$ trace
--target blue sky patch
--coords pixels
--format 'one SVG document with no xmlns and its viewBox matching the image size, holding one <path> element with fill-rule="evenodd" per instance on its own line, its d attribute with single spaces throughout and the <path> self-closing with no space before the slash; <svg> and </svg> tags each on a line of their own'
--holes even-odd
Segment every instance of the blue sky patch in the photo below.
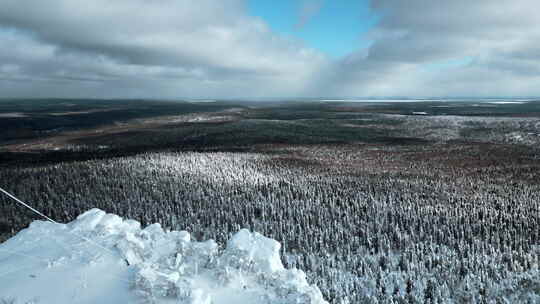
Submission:
<svg viewBox="0 0 540 304">
<path fill-rule="evenodd" d="M 346 55 L 355 50 L 369 46 L 369 41 L 363 38 L 363 34 L 370 30 L 377 22 L 378 18 L 369 8 L 369 1 L 363 0 L 324 1 L 320 0 L 276 0 L 272 1 L 262 0 L 249 0 L 249 6 L 250 14 L 261 18 L 268 23 L 272 30 L 286 36 L 292 36 L 305 42 L 307 46 L 317 49 L 333 57 L 340 57 Z"/>
</svg>

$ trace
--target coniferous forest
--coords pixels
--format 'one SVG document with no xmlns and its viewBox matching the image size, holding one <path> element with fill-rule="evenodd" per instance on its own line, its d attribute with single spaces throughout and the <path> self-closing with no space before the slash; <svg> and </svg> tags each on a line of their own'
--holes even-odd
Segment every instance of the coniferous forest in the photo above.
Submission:
<svg viewBox="0 0 540 304">
<path fill-rule="evenodd" d="M 239 102 L 232 106 L 228 103 L 185 107 L 164 103 L 164 112 L 139 114 L 131 105 L 123 105 L 132 115 L 122 121 L 116 116 L 99 116 L 101 112 L 90 113 L 85 126 L 71 125 L 69 130 L 53 127 L 47 135 L 23 122 L 19 130 L 12 129 L 0 147 L 0 186 L 57 221 L 66 222 L 93 207 L 140 221 L 143 225 L 159 222 L 164 228 L 190 231 L 198 240 L 213 239 L 223 242 L 241 228 L 248 228 L 280 241 L 284 265 L 305 270 L 310 283 L 316 284 L 330 303 L 540 303 L 540 118 L 519 115 L 527 110 L 518 106 L 496 108 L 489 112 L 475 112 L 477 107 L 463 103 L 451 113 L 443 113 L 433 104 L 366 105 L 348 104 L 294 104 L 284 112 L 282 105 L 255 106 Z M 0 232 L 3 240 L 21 230 L 38 217 L 0 196 Z M 18 109 L 31 122 L 42 118 L 52 125 L 60 123 L 44 109 L 36 116 Z M 98 129 L 100 136 L 89 135 L 90 131 Z M 539 106 L 531 102 L 528 109 Z"/>
</svg>

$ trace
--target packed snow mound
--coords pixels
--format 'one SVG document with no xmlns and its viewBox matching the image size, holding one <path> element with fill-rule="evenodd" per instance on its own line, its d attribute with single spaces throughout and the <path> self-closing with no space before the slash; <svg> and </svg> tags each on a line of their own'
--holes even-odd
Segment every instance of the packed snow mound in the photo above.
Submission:
<svg viewBox="0 0 540 304">
<path fill-rule="evenodd" d="M 216 242 L 212 240 L 201 242 L 193 241 L 187 231 L 166 231 L 157 223 L 142 229 L 138 222 L 124 219 L 93 208 L 69 224 L 57 224 L 41 221 L 36 221 L 0 246 L 0 300 L 14 300 L 18 303 L 116 303 L 175 303 L 198 304 L 320 304 L 327 303 L 318 288 L 307 283 L 305 274 L 300 270 L 284 268 L 279 256 L 280 244 L 274 240 L 244 229 L 235 234 L 227 243 L 226 248 L 221 250 Z"/>
</svg>

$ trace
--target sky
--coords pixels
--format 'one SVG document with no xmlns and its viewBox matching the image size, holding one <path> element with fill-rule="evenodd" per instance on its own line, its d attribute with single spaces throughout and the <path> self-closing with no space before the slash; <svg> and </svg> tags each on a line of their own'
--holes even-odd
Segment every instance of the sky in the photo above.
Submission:
<svg viewBox="0 0 540 304">
<path fill-rule="evenodd" d="M 1 0 L 0 8 L 0 97 L 129 98 L 262 98 L 285 97 L 368 97 L 401 96 L 405 97 L 498 96 L 540 96 L 540 20 L 536 13 L 540 7 L 540 2 L 533 0 L 464 0 L 442 1 L 416 0 L 399 1 L 391 0 L 146 0 Z"/>
<path fill-rule="evenodd" d="M 251 0 L 248 2 L 249 14 L 262 18 L 272 30 L 281 35 L 287 36 L 293 39 L 300 39 L 307 46 L 318 50 L 336 59 L 362 47 L 367 47 L 371 41 L 362 37 L 375 25 L 378 15 L 371 11 L 368 1 L 356 0 L 325 1 L 321 0 L 304 1 L 300 0 L 275 0 L 271 1 Z"/>
</svg>

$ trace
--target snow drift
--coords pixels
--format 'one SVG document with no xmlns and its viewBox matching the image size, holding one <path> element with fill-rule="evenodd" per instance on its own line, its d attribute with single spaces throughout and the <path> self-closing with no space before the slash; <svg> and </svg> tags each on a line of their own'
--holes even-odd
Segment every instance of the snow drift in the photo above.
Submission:
<svg viewBox="0 0 540 304">
<path fill-rule="evenodd" d="M 158 223 L 142 229 L 137 221 L 124 220 L 118 216 L 94 209 L 81 215 L 73 222 L 66 224 L 54 224 L 49 222 L 37 221 L 0 246 L 0 300 L 15 300 L 20 303 L 169 303 L 204 304 L 273 304 L 300 303 L 321 304 L 326 303 L 317 287 L 309 285 L 303 272 L 295 269 L 285 269 L 279 257 L 280 244 L 274 240 L 244 229 L 235 234 L 222 250 L 214 240 L 200 242 L 191 240 L 189 233 L 184 231 L 164 231 Z"/>
</svg>

